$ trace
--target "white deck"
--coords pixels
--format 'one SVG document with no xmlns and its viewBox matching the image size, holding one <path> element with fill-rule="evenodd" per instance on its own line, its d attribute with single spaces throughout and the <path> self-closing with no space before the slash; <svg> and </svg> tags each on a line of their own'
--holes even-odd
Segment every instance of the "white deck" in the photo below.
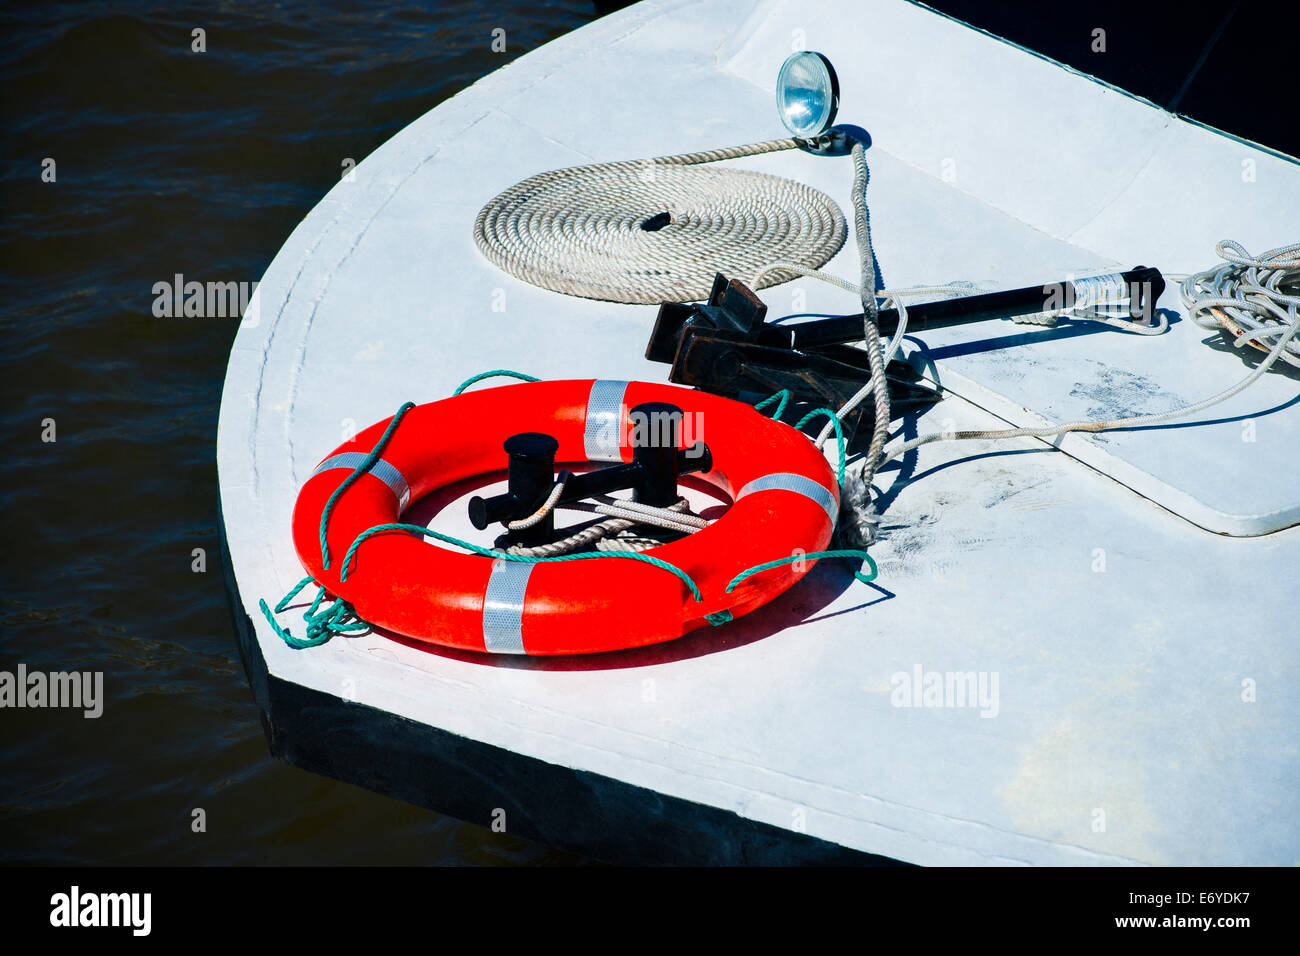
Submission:
<svg viewBox="0 0 1300 956">
<path fill-rule="evenodd" d="M 401 402 L 440 399 L 469 374 L 505 366 L 546 378 L 665 379 L 667 368 L 642 359 L 654 309 L 581 300 L 530 287 L 481 259 L 470 235 L 475 214 L 498 191 L 543 169 L 751 142 L 782 136 L 771 99 L 774 73 L 791 48 L 821 49 L 837 65 L 843 86 L 840 120 L 871 131 L 869 206 L 884 283 L 895 286 L 972 278 L 1000 289 L 1143 264 L 1182 274 L 1211 265 L 1215 240 L 1231 236 L 1256 252 L 1294 240 L 1300 217 L 1300 168 L 1292 161 L 1191 123 L 924 9 L 899 2 L 688 2 L 649 0 L 566 36 L 496 72 L 407 127 L 339 183 L 293 233 L 266 274 L 231 353 L 217 449 L 226 534 L 240 594 L 272 674 L 332 694 L 343 694 L 469 738 L 868 851 L 918 863 L 1294 863 L 1300 860 L 1300 655 L 1296 610 L 1300 539 L 1300 517 L 1300 407 L 1296 377 L 1272 372 L 1241 396 L 1201 417 L 1220 424 L 1066 438 L 1064 455 L 1039 442 L 934 444 L 881 475 L 888 502 L 877 589 L 851 583 L 844 568 L 824 565 L 771 607 L 725 627 L 584 671 L 520 660 L 481 663 L 421 652 L 370 635 L 299 652 L 284 647 L 256 610 L 302 576 L 288 530 L 297 487 L 346 431 L 389 416 Z M 1249 371 L 1240 357 L 1202 344 L 1213 337 L 1183 319 L 1162 337 L 1032 331 L 1000 321 L 921 335 L 953 396 L 923 416 L 921 431 L 1163 411 L 1217 392 Z M 969 708 L 893 707 L 891 676 L 923 670 L 997 674 L 997 716 Z M 736 163 L 816 185 L 851 211 L 849 161 L 788 152 Z M 810 312 L 852 312 L 852 297 L 810 280 L 765 291 L 771 316 L 789 313 L 798 286 Z M 854 276 L 852 241 L 828 270 Z M 985 349 L 1001 335 L 1023 344 Z"/>
</svg>

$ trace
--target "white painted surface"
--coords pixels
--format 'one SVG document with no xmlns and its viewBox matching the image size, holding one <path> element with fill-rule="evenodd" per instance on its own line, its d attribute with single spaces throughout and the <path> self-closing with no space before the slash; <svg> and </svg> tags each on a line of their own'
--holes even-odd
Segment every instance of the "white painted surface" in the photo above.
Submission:
<svg viewBox="0 0 1300 956">
<path fill-rule="evenodd" d="M 844 121 L 871 130 L 869 205 L 884 282 L 894 286 L 969 278 L 1004 288 L 1142 263 L 1181 273 L 1210 265 L 1214 240 L 1230 235 L 1256 251 L 1294 238 L 1300 182 L 1295 164 L 1201 128 L 920 8 L 901 3 L 643 2 L 529 54 L 433 110 L 372 154 L 297 227 L 266 274 L 231 354 L 218 439 L 224 521 L 239 588 L 272 673 L 336 695 L 352 680 L 359 700 L 495 745 L 791 828 L 802 814 L 808 834 L 917 863 L 1293 863 L 1300 859 L 1296 730 L 1300 691 L 1293 570 L 1300 561 L 1300 528 L 1240 540 L 1204 532 L 1258 533 L 1297 519 L 1300 408 L 1265 411 L 1296 396 L 1296 379 L 1273 374 L 1211 418 L 1255 417 L 1255 442 L 1242 442 L 1242 422 L 1067 440 L 1068 457 L 1037 443 L 935 445 L 882 479 L 890 496 L 878 589 L 852 584 L 843 568 L 825 565 L 763 613 L 586 671 L 527 661 L 484 664 L 415 651 L 371 635 L 299 653 L 282 646 L 256 610 L 301 577 L 288 524 L 297 487 L 350 426 L 368 426 L 408 400 L 432 401 L 478 370 L 508 366 L 543 377 L 665 378 L 666 368 L 641 358 L 654 309 L 574 299 L 521 284 L 480 259 L 470 235 L 474 214 L 495 193 L 539 170 L 779 137 L 771 82 L 798 29 L 841 70 Z M 1205 396 L 1246 374 L 1242 360 L 1202 345 L 1204 334 L 1186 321 L 1150 340 L 1110 331 L 1071 337 L 997 322 L 922 336 L 954 396 L 929 412 L 920 427 L 995 427 L 999 422 L 964 397 L 1017 423 L 1084 414 L 1163 410 Z M 923 670 L 998 674 L 999 710 L 894 707 L 892 676 Z M 809 182 L 850 209 L 850 165 L 791 152 L 736 163 Z M 806 312 L 851 312 L 851 296 L 805 281 Z M 790 311 L 795 284 L 765 292 L 773 316 Z M 1029 339 L 1013 349 L 974 351 L 971 344 L 1005 334 Z M 853 276 L 851 242 L 828 269 Z M 1256 161 L 1256 182 L 1241 183 L 1241 159 Z M 1164 504 L 1163 508 L 1093 469 L 1111 474 Z M 1254 681 L 1256 702 L 1243 702 L 1243 681 Z"/>
</svg>

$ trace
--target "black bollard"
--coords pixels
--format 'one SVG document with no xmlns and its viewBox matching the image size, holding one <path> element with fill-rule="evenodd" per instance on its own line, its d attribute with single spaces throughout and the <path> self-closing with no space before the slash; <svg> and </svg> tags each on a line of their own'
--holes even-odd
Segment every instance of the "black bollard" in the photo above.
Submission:
<svg viewBox="0 0 1300 956">
<path fill-rule="evenodd" d="M 630 411 L 629 418 L 632 425 L 633 462 L 639 472 L 633 485 L 633 500 L 655 507 L 666 507 L 677 502 L 678 454 L 683 416 L 681 408 L 665 402 L 651 402 L 636 406 Z"/>
<path fill-rule="evenodd" d="M 511 521 L 526 517 L 536 511 L 551 492 L 554 482 L 555 456 L 559 447 L 555 437 L 540 433 L 519 433 L 508 438 L 503 445 L 508 457 L 508 489 L 506 493 L 486 499 L 476 496 L 469 502 L 470 520 L 481 531 L 494 521 Z M 513 533 L 520 543 L 531 546 L 549 541 L 554 531 L 554 515 L 553 510 L 534 526 Z"/>
</svg>

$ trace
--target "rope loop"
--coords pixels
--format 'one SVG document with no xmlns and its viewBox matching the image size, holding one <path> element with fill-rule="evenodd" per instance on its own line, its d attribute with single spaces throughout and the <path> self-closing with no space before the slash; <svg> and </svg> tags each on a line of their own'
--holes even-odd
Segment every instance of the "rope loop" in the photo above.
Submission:
<svg viewBox="0 0 1300 956">
<path fill-rule="evenodd" d="M 338 633 L 358 633 L 369 629 L 370 625 L 356 616 L 350 604 L 339 597 L 322 611 L 318 610 L 327 591 L 318 584 L 318 592 L 303 616 L 306 625 L 305 638 L 297 638 L 277 623 L 274 614 L 286 613 L 290 602 L 309 584 L 316 583 L 311 576 L 307 576 L 294 585 L 276 605 L 273 613 L 264 599 L 259 599 L 259 607 L 276 634 L 289 646 L 295 649 L 303 649 L 322 645 Z"/>
<path fill-rule="evenodd" d="M 813 560 L 824 558 L 841 558 L 858 559 L 866 562 L 871 567 L 871 574 L 865 575 L 855 569 L 853 573 L 856 580 L 863 583 L 869 583 L 877 577 L 878 567 L 867 551 L 857 549 L 837 549 L 831 550 L 798 554 L 757 565 L 742 572 L 732 579 L 723 591 L 728 594 L 740 583 L 749 577 L 760 572 L 800 561 Z"/>
<path fill-rule="evenodd" d="M 541 381 L 537 378 L 520 372 L 503 369 L 496 369 L 477 374 L 462 382 L 452 393 L 452 397 L 458 396 L 470 386 L 480 381 L 494 377 L 508 377 L 531 383 Z"/>
<path fill-rule="evenodd" d="M 774 401 L 779 400 L 776 411 L 772 413 L 771 417 L 775 420 L 780 421 L 790 399 L 792 392 L 788 389 L 782 389 L 765 399 L 754 405 L 755 411 L 762 411 Z"/>
<path fill-rule="evenodd" d="M 811 411 L 800 419 L 794 426 L 796 430 L 800 430 L 807 423 L 818 416 L 826 416 L 836 435 L 838 460 L 837 473 L 837 480 L 840 487 L 844 486 L 846 463 L 846 444 L 842 424 L 838 415 L 830 409 L 823 407 Z"/>
<path fill-rule="evenodd" d="M 707 167 L 710 163 L 796 148 L 793 138 L 750 145 L 641 160 L 600 163 L 545 172 L 522 181 L 493 198 L 477 215 L 473 235 L 482 255 L 504 271 L 534 285 L 572 295 L 608 301 L 645 304 L 696 301 L 707 299 L 715 274 L 750 275 L 777 259 L 808 267 L 821 267 L 839 251 L 846 237 L 845 216 L 831 197 L 802 183 L 752 170 Z M 761 288 L 787 281 L 799 274 L 785 269 L 769 271 Z"/>
</svg>

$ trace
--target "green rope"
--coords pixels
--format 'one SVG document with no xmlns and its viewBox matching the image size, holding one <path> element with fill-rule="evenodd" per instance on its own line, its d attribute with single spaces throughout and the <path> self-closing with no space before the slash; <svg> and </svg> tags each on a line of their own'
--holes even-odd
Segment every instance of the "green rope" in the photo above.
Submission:
<svg viewBox="0 0 1300 956">
<path fill-rule="evenodd" d="M 327 539 L 327 531 L 328 521 L 339 498 L 362 474 L 368 471 L 379 458 L 406 413 L 416 406 L 411 401 L 403 404 L 394 416 L 379 441 L 367 456 L 333 493 L 327 502 L 322 514 L 320 526 L 320 541 L 322 557 L 322 569 L 330 568 L 330 560 Z M 516 378 L 528 382 L 538 382 L 537 378 L 510 370 L 499 369 L 480 373 L 462 382 L 453 393 L 453 397 L 460 394 L 471 385 L 487 378 L 501 376 Z"/>
<path fill-rule="evenodd" d="M 697 602 L 702 601 L 702 595 L 692 578 L 684 571 L 661 559 L 638 552 L 606 552 L 580 553 L 547 557 L 529 557 L 481 547 L 419 525 L 399 523 L 376 525 L 359 534 L 345 555 L 339 581 L 346 581 L 353 556 L 359 545 L 371 536 L 388 531 L 404 531 L 435 538 L 446 543 L 469 550 L 479 555 L 523 563 L 561 562 L 609 558 L 617 558 L 637 560 L 673 573 L 688 586 Z"/>
<path fill-rule="evenodd" d="M 339 485 L 327 501 L 321 517 L 319 535 L 322 558 L 322 569 L 330 568 L 330 560 L 327 539 L 327 525 L 332 512 L 338 500 L 347 489 L 378 460 L 397 427 L 408 412 L 415 407 L 415 403 L 407 402 L 402 405 L 394 416 L 382 436 L 372 450 L 350 475 Z"/>
<path fill-rule="evenodd" d="M 860 558 L 870 565 L 871 571 L 869 576 L 854 570 L 854 578 L 863 583 L 870 583 L 878 574 L 878 566 L 867 552 L 854 549 L 843 549 L 799 554 L 754 566 L 742 572 L 732 579 L 723 592 L 729 594 L 743 580 L 762 571 L 803 560 L 837 557 Z"/>
<path fill-rule="evenodd" d="M 452 394 L 453 397 L 460 395 L 465 389 L 479 381 L 489 378 L 499 376 L 515 378 L 527 382 L 538 382 L 540 379 L 521 373 L 510 370 L 498 369 L 478 374 L 466 380 L 459 385 Z"/>
<path fill-rule="evenodd" d="M 844 482 L 846 463 L 846 446 L 841 422 L 837 415 L 829 408 L 820 408 L 810 412 L 801 418 L 793 427 L 800 431 L 806 423 L 818 415 L 824 415 L 829 418 L 835 430 L 837 441 L 837 449 L 839 461 L 837 469 L 838 482 L 842 488 Z M 756 411 L 761 411 L 775 401 L 779 401 L 776 411 L 770 417 L 779 422 L 792 396 L 789 389 L 781 389 L 753 406 Z"/>
<path fill-rule="evenodd" d="M 297 638 L 279 625 L 264 599 L 259 599 L 259 607 L 277 635 L 289 646 L 296 650 L 322 645 L 337 633 L 357 633 L 368 629 L 370 625 L 358 618 L 351 606 L 341 598 L 335 600 L 323 611 L 317 611 L 326 592 L 323 586 L 318 585 L 318 593 L 303 616 L 306 626 L 306 638 Z M 275 613 L 285 613 L 289 604 L 308 583 L 315 583 L 313 577 L 307 576 L 294 585 L 275 607 Z"/>
<path fill-rule="evenodd" d="M 828 417 L 833 425 L 836 434 L 838 458 L 837 476 L 838 484 L 842 490 L 845 477 L 846 459 L 846 451 L 844 435 L 840 419 L 833 411 L 827 408 L 818 408 L 805 415 L 795 424 L 794 429 L 799 430 L 810 420 L 819 415 L 824 415 Z"/>
<path fill-rule="evenodd" d="M 753 406 L 756 411 L 761 411 L 774 401 L 779 399 L 779 403 L 777 409 L 771 416 L 773 420 L 780 421 L 783 414 L 791 397 L 791 393 L 789 389 L 782 389 Z"/>
</svg>

